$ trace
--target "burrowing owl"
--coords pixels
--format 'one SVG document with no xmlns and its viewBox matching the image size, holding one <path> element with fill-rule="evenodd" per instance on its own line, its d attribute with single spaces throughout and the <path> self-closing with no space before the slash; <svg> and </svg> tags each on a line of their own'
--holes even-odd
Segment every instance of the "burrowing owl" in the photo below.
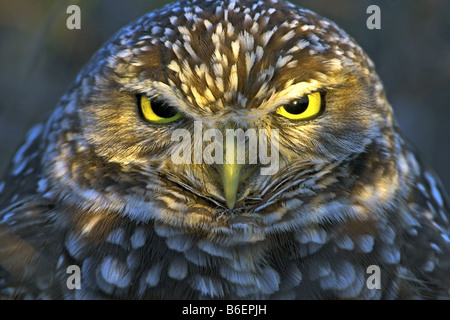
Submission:
<svg viewBox="0 0 450 320">
<path fill-rule="evenodd" d="M 350 36 L 330 21 L 307 10 L 274 0 L 185 0 L 150 13 L 126 27 L 101 48 L 81 72 L 48 121 L 31 129 L 0 185 L 0 291 L 3 298 L 355 298 L 448 298 L 450 286 L 450 236 L 446 195 L 437 179 L 419 160 L 403 140 L 372 62 Z M 68 286 L 68 266 L 80 267 L 79 288 Z M 260 170 L 269 167 L 260 155 L 262 145 L 277 166 L 267 175 Z M 238 143 L 244 141 L 243 163 L 238 161 Z M 191 135 L 193 139 L 181 145 L 179 132 Z M 244 132 L 226 140 L 228 130 Z M 378 271 L 379 278 L 368 279 L 372 270 Z"/>
</svg>

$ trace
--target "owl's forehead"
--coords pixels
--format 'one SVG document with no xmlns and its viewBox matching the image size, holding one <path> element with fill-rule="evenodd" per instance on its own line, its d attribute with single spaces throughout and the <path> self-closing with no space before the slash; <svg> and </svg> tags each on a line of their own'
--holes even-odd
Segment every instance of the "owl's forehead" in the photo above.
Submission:
<svg viewBox="0 0 450 320">
<path fill-rule="evenodd" d="M 338 71 L 342 66 L 343 57 L 350 58 L 360 54 L 358 46 L 339 28 L 334 23 L 320 17 L 308 10 L 299 8 L 287 3 L 274 1 L 216 0 L 194 0 L 175 3 L 147 15 L 125 29 L 120 38 L 120 44 L 126 47 L 116 55 L 134 66 L 136 72 L 149 78 L 157 85 L 165 85 L 165 91 L 171 90 L 177 97 L 204 109 L 214 110 L 234 106 L 238 108 L 258 108 L 263 104 L 272 103 L 282 97 L 291 99 L 317 89 L 321 86 L 329 73 Z"/>
</svg>

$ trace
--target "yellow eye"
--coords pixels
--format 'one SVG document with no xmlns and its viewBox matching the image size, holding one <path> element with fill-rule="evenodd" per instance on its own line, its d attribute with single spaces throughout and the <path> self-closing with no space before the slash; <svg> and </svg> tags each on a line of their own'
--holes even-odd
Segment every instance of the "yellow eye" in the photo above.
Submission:
<svg viewBox="0 0 450 320">
<path fill-rule="evenodd" d="M 321 98 L 321 94 L 318 92 L 316 92 L 300 99 L 293 100 L 293 101 L 286 105 L 279 107 L 276 112 L 282 116 L 289 119 L 294 120 L 303 120 L 312 118 L 320 113 L 322 104 Z"/>
<path fill-rule="evenodd" d="M 143 117 L 148 121 L 152 123 L 161 124 L 172 122 L 177 120 L 183 115 L 173 107 L 160 101 L 156 100 L 151 100 L 147 97 L 143 95 L 138 96 L 138 100 L 140 109 Z"/>
</svg>

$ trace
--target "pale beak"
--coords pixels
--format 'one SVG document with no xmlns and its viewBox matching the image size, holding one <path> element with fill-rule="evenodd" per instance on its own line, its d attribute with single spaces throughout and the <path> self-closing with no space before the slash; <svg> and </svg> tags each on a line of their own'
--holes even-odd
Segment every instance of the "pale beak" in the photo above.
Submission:
<svg viewBox="0 0 450 320">
<path fill-rule="evenodd" d="M 226 205 L 230 210 L 234 208 L 236 201 L 237 197 L 237 193 L 239 188 L 241 172 L 242 165 L 234 163 L 235 164 L 223 164 L 222 179 L 222 184 L 226 201 Z"/>
<path fill-rule="evenodd" d="M 224 162 L 222 166 L 221 175 L 223 189 L 227 207 L 231 210 L 234 208 L 237 198 L 237 194 L 239 189 L 241 174 L 241 170 L 244 164 L 238 163 L 237 158 L 237 140 L 233 138 L 233 142 L 226 144 L 224 155 Z M 234 149 L 233 156 L 227 156 L 227 149 L 229 152 L 232 148 Z"/>
</svg>

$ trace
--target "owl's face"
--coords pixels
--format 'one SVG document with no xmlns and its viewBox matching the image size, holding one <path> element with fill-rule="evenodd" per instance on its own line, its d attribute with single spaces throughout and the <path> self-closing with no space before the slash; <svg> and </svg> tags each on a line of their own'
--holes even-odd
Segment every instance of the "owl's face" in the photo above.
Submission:
<svg viewBox="0 0 450 320">
<path fill-rule="evenodd" d="M 68 95 L 74 99 L 64 112 L 74 115 L 73 121 L 80 129 L 65 138 L 76 142 L 75 152 L 88 173 L 78 179 L 79 185 L 64 186 L 61 190 L 70 190 L 66 196 L 94 210 L 113 210 L 134 220 L 186 228 L 210 237 L 229 234 L 240 234 L 242 239 L 256 240 L 262 235 L 278 230 L 305 226 L 320 221 L 333 220 L 363 209 L 350 204 L 341 210 L 333 199 L 358 190 L 358 172 L 351 172 L 356 178 L 349 179 L 349 163 L 356 171 L 366 155 L 375 149 L 387 152 L 393 124 L 391 110 L 384 98 L 383 89 L 373 70 L 373 65 L 356 43 L 333 23 L 307 10 L 297 8 L 287 3 L 267 1 L 202 1 L 202 5 L 193 0 L 173 4 L 145 16 L 121 30 L 93 59 L 79 76 L 77 82 L 82 87 Z M 177 143 L 172 137 L 177 129 L 186 129 L 194 139 L 196 122 L 202 124 L 202 130 L 215 129 L 225 137 L 227 129 L 277 130 L 279 142 L 276 152 L 280 165 L 272 175 L 260 175 L 261 162 L 250 164 L 248 160 L 243 165 L 226 165 L 222 163 L 174 163 L 172 154 Z M 77 171 L 78 163 L 67 164 L 54 161 L 47 170 Z M 199 142 L 205 148 L 209 141 L 193 141 L 192 146 Z M 230 145 L 224 144 L 224 155 Z"/>
</svg>

